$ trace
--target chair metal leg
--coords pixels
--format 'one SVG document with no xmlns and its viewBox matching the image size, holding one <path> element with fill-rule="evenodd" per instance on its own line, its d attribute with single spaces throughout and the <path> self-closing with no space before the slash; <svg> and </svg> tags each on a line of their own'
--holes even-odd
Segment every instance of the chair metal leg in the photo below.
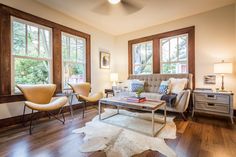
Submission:
<svg viewBox="0 0 236 157">
<path fill-rule="evenodd" d="M 34 110 L 32 110 L 31 115 L 30 122 L 30 126 L 29 133 L 31 136 L 32 132 L 32 127 L 33 115 Z"/>
<path fill-rule="evenodd" d="M 86 106 L 86 101 L 82 101 L 84 102 L 83 105 L 84 103 L 83 108 L 83 118 L 84 118 Z"/>
<path fill-rule="evenodd" d="M 62 106 L 59 113 L 61 113 L 63 120 L 62 122 L 64 126 L 65 122 L 65 118 L 63 110 L 65 108 L 63 107 Z"/>
<path fill-rule="evenodd" d="M 25 122 L 24 118 L 25 116 L 26 105 L 24 103 L 24 106 L 22 118 L 22 125 L 25 126 Z"/>
<path fill-rule="evenodd" d="M 49 119 L 51 119 L 51 117 L 49 113 L 47 111 L 46 113 Z"/>
<path fill-rule="evenodd" d="M 184 121 L 187 121 L 187 119 L 184 113 L 182 111 L 181 115 Z"/>
<path fill-rule="evenodd" d="M 63 124 L 65 124 L 65 119 L 64 112 L 62 112 Z"/>
<path fill-rule="evenodd" d="M 47 111 L 48 114 L 56 119 L 61 122 L 62 122 L 63 125 L 65 122 L 65 117 L 63 112 L 63 108 L 62 106 L 57 114 L 53 114 L 49 111 Z M 58 119 L 58 117 L 61 113 L 63 119 L 62 121 L 59 117 Z"/>
</svg>

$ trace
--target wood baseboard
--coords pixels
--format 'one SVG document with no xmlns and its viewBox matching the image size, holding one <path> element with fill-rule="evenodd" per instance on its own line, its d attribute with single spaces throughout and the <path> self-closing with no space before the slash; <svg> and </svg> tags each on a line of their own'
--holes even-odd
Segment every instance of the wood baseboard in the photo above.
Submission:
<svg viewBox="0 0 236 157">
<path fill-rule="evenodd" d="M 11 118 L 1 119 L 0 121 L 0 125 L 1 127 L 5 127 L 18 124 L 22 123 L 22 116 L 20 115 L 21 116 L 9 117 Z M 45 112 L 36 112 L 38 113 L 34 113 L 37 118 L 49 117 L 48 116 Z M 73 106 L 73 110 L 82 109 L 83 107 L 83 105 L 81 104 L 76 104 L 74 105 Z M 63 113 L 70 112 L 70 108 L 69 106 L 65 106 L 63 110 Z M 26 114 L 25 117 L 25 122 L 29 121 L 30 119 L 30 115 L 32 114 Z M 87 103 L 87 106 L 94 106 L 97 104 L 91 103 Z M 58 113 L 59 110 L 56 110 L 52 112 L 53 114 Z"/>
</svg>

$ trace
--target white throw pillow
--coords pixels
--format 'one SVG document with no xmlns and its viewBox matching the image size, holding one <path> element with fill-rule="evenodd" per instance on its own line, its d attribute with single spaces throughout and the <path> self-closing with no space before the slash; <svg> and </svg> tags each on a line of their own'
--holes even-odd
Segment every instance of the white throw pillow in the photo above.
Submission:
<svg viewBox="0 0 236 157">
<path fill-rule="evenodd" d="M 176 93 L 177 94 L 184 90 L 187 84 L 188 80 L 187 78 L 180 78 L 182 79 L 178 78 L 171 78 L 169 79 L 171 83 L 171 93 Z"/>
<path fill-rule="evenodd" d="M 121 85 L 121 87 L 127 89 L 125 90 L 131 92 L 132 90 L 132 83 L 140 83 L 144 85 L 144 81 L 143 81 L 136 79 L 128 79 L 130 80 L 125 80 Z"/>
</svg>

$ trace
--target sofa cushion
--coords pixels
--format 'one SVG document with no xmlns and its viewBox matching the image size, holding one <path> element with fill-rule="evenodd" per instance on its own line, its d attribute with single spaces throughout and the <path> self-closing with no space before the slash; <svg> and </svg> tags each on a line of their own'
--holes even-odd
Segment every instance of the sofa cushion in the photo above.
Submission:
<svg viewBox="0 0 236 157">
<path fill-rule="evenodd" d="M 167 81 L 162 81 L 159 88 L 159 93 L 162 94 L 169 94 L 170 90 L 170 81 L 169 80 Z"/>
<path fill-rule="evenodd" d="M 144 87 L 145 92 L 158 92 L 161 81 L 169 80 L 169 78 L 187 78 L 188 82 L 187 81 L 186 89 L 192 89 L 192 79 L 193 75 L 191 74 L 148 74 L 146 75 L 131 75 L 130 74 L 129 79 L 136 79 L 143 80 L 145 82 Z"/>
<path fill-rule="evenodd" d="M 177 94 L 184 90 L 186 87 L 188 80 L 185 78 L 180 78 L 182 79 L 178 78 L 171 78 L 169 79 L 171 83 L 171 93 L 176 93 Z"/>
</svg>

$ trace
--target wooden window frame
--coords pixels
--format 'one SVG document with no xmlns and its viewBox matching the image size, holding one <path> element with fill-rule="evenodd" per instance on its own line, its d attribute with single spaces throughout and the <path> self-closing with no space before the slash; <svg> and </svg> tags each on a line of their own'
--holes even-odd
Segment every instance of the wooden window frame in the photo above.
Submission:
<svg viewBox="0 0 236 157">
<path fill-rule="evenodd" d="M 53 71 L 52 64 L 53 66 L 52 49 L 52 45 L 53 47 L 52 40 L 52 29 L 48 27 L 47 27 L 34 23 L 21 19 L 11 16 L 11 94 L 13 95 L 20 94 L 19 90 L 17 93 L 15 90 L 15 69 L 15 63 L 14 61 L 16 58 L 21 59 L 28 59 L 40 61 L 47 61 L 49 64 L 49 70 L 48 68 L 49 76 L 49 83 L 53 83 Z M 49 56 L 47 57 L 35 57 L 27 56 L 27 50 L 28 45 L 27 38 L 28 35 L 27 26 L 33 26 L 38 28 L 39 29 L 43 29 L 49 31 L 50 35 L 50 39 L 49 43 L 50 49 Z M 14 54 L 13 49 L 13 25 L 12 25 L 14 21 L 17 22 L 21 23 L 26 25 L 26 42 L 25 53 L 26 55 L 18 55 Z M 38 49 L 40 46 L 40 37 L 38 33 Z"/>
<path fill-rule="evenodd" d="M 12 90 L 11 83 L 11 16 L 31 22 L 44 26 L 48 27 L 52 29 L 52 51 L 53 75 L 52 73 L 53 79 L 53 83 L 57 85 L 56 93 L 62 92 L 62 62 L 61 43 L 62 45 L 61 38 L 61 32 L 63 32 L 84 38 L 86 41 L 86 81 L 91 83 L 91 67 L 90 54 L 91 48 L 90 35 L 62 25 L 53 22 L 39 17 L 19 10 L 13 8 L 2 4 L 0 4 L 0 103 L 12 102 L 19 101 L 23 101 L 24 99 L 22 95 L 11 95 L 11 88 Z"/>
<path fill-rule="evenodd" d="M 132 71 L 135 69 L 135 64 L 134 66 L 133 64 L 134 57 L 133 54 L 133 45 L 135 44 L 132 44 Z M 152 70 L 151 68 L 151 73 L 153 73 L 153 66 L 152 66 L 153 64 L 154 63 L 150 64 L 142 64 L 136 65 L 137 66 L 147 65 L 151 65 L 152 67 L 151 66 Z M 148 44 L 146 43 L 151 42 L 153 48 L 153 41 L 151 40 L 149 41 L 138 43 L 136 44 L 142 44 L 143 43 Z M 153 56 L 153 52 L 152 50 L 152 54 Z M 138 74 L 141 75 L 143 74 Z"/>
<path fill-rule="evenodd" d="M 169 74 L 167 73 L 162 73 L 162 69 L 161 68 L 163 65 L 164 64 L 169 64 L 182 63 L 186 63 L 187 65 L 187 67 L 188 67 L 188 53 L 187 54 L 187 60 L 185 61 L 180 61 L 179 58 L 179 52 L 178 47 L 179 49 L 179 42 L 178 44 L 179 38 L 181 36 L 187 36 L 188 39 L 188 34 L 181 34 L 181 35 L 173 36 L 166 38 L 161 38 L 160 40 L 160 44 L 162 40 L 169 40 L 169 45 L 168 43 L 169 47 L 169 61 L 162 61 L 162 59 L 161 59 L 163 55 L 162 52 L 162 47 L 160 47 L 160 72 L 162 74 Z M 177 39 L 177 60 L 175 61 L 171 61 L 170 58 L 170 51 L 171 47 L 170 49 L 171 44 L 170 43 L 170 39 L 172 39 L 175 38 Z M 188 73 L 189 69 L 189 68 L 187 68 L 187 73 Z M 188 40 L 186 44 L 188 45 Z M 188 49 L 187 47 L 187 53 L 188 51 Z M 172 74 L 171 72 L 170 74 Z M 182 74 L 181 72 L 180 74 Z"/>
<path fill-rule="evenodd" d="M 84 70 L 86 73 L 86 54 L 83 59 L 85 60 L 81 62 L 82 61 L 75 60 L 75 61 L 68 59 L 70 60 L 63 60 L 63 56 L 62 59 L 62 65 L 63 67 L 66 63 L 73 64 L 82 64 L 84 66 Z M 80 39 L 80 40 L 83 39 L 83 40 L 85 39 L 78 36 L 73 35 L 63 32 L 61 34 L 67 37 L 76 39 L 76 44 L 77 42 L 77 40 Z M 64 77 L 64 72 L 62 67 L 62 88 L 64 89 L 66 88 L 63 83 L 64 83 L 65 80 L 64 79 L 65 75 Z M 76 53 L 78 53 L 77 48 L 76 46 Z M 86 75 L 85 77 L 82 78 L 85 79 L 86 79 Z M 70 48 L 69 49 L 69 55 L 70 53 Z M 68 46 L 70 47 L 70 45 Z M 69 40 L 70 42 L 70 39 Z"/>
<path fill-rule="evenodd" d="M 193 87 L 195 87 L 195 26 L 190 26 L 192 27 L 188 27 L 180 29 L 162 33 L 144 37 L 136 39 L 130 40 L 128 42 L 128 73 L 129 75 L 133 74 L 132 67 L 133 67 L 132 62 L 132 45 L 148 41 L 153 41 L 153 74 L 158 73 L 160 73 L 160 39 L 183 34 L 188 34 L 188 73 L 194 74 L 193 75 Z"/>
</svg>

